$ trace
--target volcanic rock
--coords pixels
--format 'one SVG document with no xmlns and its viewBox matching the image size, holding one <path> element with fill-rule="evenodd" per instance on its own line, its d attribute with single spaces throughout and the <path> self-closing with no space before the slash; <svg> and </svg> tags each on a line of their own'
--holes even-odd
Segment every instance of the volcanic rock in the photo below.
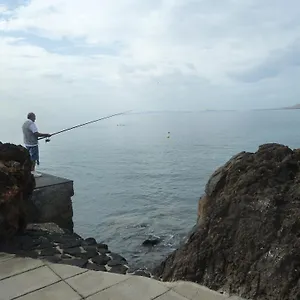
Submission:
<svg viewBox="0 0 300 300">
<path fill-rule="evenodd" d="M 143 246 L 147 246 L 149 247 L 154 246 L 160 243 L 161 241 L 161 239 L 159 238 L 148 238 L 150 239 L 146 239 L 142 244 Z"/>
<path fill-rule="evenodd" d="M 31 174 L 31 160 L 28 152 L 26 148 L 7 143 L 3 145 L 0 141 L 0 240 L 10 238 L 16 234 L 22 232 L 26 226 L 26 216 L 25 205 L 32 193 L 35 186 L 35 182 L 34 178 Z"/>
<path fill-rule="evenodd" d="M 153 273 L 165 281 L 186 280 L 197 282 L 216 290 L 221 290 L 251 299 L 264 300 L 300 300 L 300 156 L 300 152 L 278 144 L 266 144 L 259 147 L 258 151 L 254 153 L 243 152 L 238 154 L 212 175 L 206 186 L 206 193 L 199 204 L 198 213 L 198 225 L 193 231 L 186 243 L 168 257 Z"/>
</svg>

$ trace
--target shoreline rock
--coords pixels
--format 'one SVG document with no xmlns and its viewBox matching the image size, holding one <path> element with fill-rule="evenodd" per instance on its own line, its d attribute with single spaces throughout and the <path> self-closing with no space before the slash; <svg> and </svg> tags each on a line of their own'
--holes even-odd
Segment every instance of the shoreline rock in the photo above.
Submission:
<svg viewBox="0 0 300 300">
<path fill-rule="evenodd" d="M 18 255 L 18 256 L 42 259 L 54 263 L 58 263 L 71 265 L 98 271 L 102 271 L 114 273 L 124 274 L 128 273 L 129 269 L 128 264 L 126 259 L 118 254 L 111 252 L 106 244 L 98 243 L 93 238 L 83 239 L 78 235 L 62 229 L 54 223 L 47 223 L 45 224 L 29 224 L 22 234 L 18 234 L 6 241 L 0 244 L 0 252 L 4 252 Z M 95 243 L 91 244 L 92 239 Z"/>
<path fill-rule="evenodd" d="M 266 144 L 259 147 L 258 151 L 254 153 L 242 152 L 235 156 L 224 165 L 213 173 L 206 186 L 206 192 L 198 206 L 198 221 L 187 241 L 171 254 L 154 270 L 154 274 L 164 281 L 188 280 L 204 285 L 212 289 L 238 295 L 245 298 L 261 300 L 300 300 L 300 150 L 292 150 L 284 145 L 274 144 Z"/>
</svg>

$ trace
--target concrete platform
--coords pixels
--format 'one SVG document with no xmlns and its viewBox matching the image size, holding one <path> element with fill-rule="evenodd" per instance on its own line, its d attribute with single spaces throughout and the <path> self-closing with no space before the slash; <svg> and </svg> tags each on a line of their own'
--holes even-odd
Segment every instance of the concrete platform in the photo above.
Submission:
<svg viewBox="0 0 300 300">
<path fill-rule="evenodd" d="M 45 173 L 41 173 L 42 175 L 42 177 L 35 178 L 36 182 L 36 187 L 35 189 L 43 188 L 53 186 L 62 184 L 73 183 L 73 181 L 69 179 L 64 178 L 55 176 Z"/>
<path fill-rule="evenodd" d="M 92 271 L 81 268 L 71 266 L 48 263 L 43 261 L 27 258 L 21 258 L 0 252 L 0 300 L 11 300 L 15 299 L 26 300 L 78 300 L 82 299 L 93 300 L 182 300 L 221 300 L 225 299 L 237 300 L 241 298 L 223 295 L 196 284 L 188 282 L 181 282 L 165 283 L 143 277 L 127 275 L 122 275 Z"/>
</svg>

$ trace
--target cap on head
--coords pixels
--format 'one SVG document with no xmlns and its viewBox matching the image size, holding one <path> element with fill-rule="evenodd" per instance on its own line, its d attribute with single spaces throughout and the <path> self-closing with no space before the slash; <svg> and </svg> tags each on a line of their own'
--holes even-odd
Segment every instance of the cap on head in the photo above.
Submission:
<svg viewBox="0 0 300 300">
<path fill-rule="evenodd" d="M 34 113 L 32 112 L 30 112 L 29 114 L 28 112 L 27 119 L 31 119 L 29 120 L 35 121 L 36 117 Z"/>
</svg>

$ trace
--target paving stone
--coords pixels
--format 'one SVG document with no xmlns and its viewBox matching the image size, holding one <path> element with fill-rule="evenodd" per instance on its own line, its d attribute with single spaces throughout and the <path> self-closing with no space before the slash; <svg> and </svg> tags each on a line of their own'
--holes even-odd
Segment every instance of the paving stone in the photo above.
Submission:
<svg viewBox="0 0 300 300">
<path fill-rule="evenodd" d="M 83 274 L 67 279 L 66 282 L 83 297 L 87 297 L 109 287 L 128 279 L 128 277 L 123 275 L 119 275 L 101 272 L 89 271 Z"/>
<path fill-rule="evenodd" d="M 28 294 L 17 299 L 20 300 L 78 300 L 82 299 L 76 292 L 65 283 L 64 282 L 60 282 L 53 285 L 49 286 L 48 286 L 42 289 Z"/>
<path fill-rule="evenodd" d="M 201 299 L 210 300 L 219 300 L 228 299 L 228 297 L 220 294 L 205 287 L 189 282 L 179 282 L 171 289 L 177 293 L 191 300 L 197 300 Z"/>
<path fill-rule="evenodd" d="M 54 272 L 61 278 L 64 279 L 64 280 L 73 276 L 87 272 L 87 270 L 79 267 L 62 264 L 49 263 L 48 266 Z"/>
<path fill-rule="evenodd" d="M 188 299 L 180 295 L 173 291 L 168 291 L 168 292 L 163 294 L 157 298 L 155 299 L 158 300 L 188 300 Z M 196 300 L 206 300 L 206 298 L 200 299 L 200 298 Z"/>
<path fill-rule="evenodd" d="M 35 260 L 30 258 L 25 258 L 17 257 L 12 259 L 4 261 L 5 262 L 0 263 L 0 280 L 17 274 L 25 272 L 29 270 L 34 269 L 43 265 L 45 264 L 43 262 L 39 260 Z"/>
<path fill-rule="evenodd" d="M 109 299 L 118 300 L 130 300 L 137 299 L 146 300 L 150 300 L 168 291 L 168 288 L 156 281 L 147 278 L 134 276 L 116 285 L 89 297 L 87 300 L 111 300 Z"/>
<path fill-rule="evenodd" d="M 56 282 L 60 281 L 60 278 L 51 271 L 47 266 L 44 266 L 18 275 L 0 281 L 0 300 L 7 300 L 15 298 L 42 288 L 52 284 Z"/>
<path fill-rule="evenodd" d="M 6 253 L 0 252 L 0 263 L 15 257 L 15 255 L 13 254 Z"/>
</svg>

